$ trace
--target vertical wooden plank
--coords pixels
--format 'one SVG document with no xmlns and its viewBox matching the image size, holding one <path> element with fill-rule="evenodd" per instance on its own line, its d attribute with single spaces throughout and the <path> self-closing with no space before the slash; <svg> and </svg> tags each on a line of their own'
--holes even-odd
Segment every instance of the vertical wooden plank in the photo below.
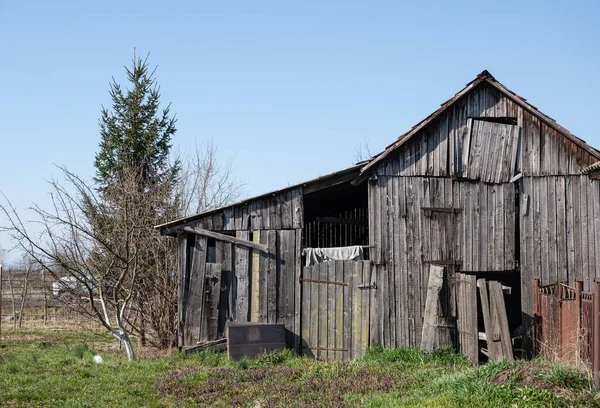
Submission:
<svg viewBox="0 0 600 408">
<path fill-rule="evenodd" d="M 344 286 L 340 285 L 331 285 L 334 286 L 335 296 L 335 339 L 334 348 L 340 350 L 344 349 L 344 322 L 345 318 L 344 299 Z M 344 282 L 344 261 L 337 260 L 335 263 L 335 272 L 334 281 L 339 282 Z M 336 360 L 343 360 L 343 351 L 337 351 L 333 353 Z"/>
<path fill-rule="evenodd" d="M 471 270 L 478 271 L 484 270 L 482 267 L 483 263 L 481 247 L 487 247 L 484 243 L 485 239 L 482 239 L 482 232 L 485 233 L 482 227 L 482 219 L 480 211 L 480 201 L 481 191 L 480 184 L 478 184 L 473 186 L 470 207 L 470 215 L 472 219 L 471 224 L 472 228 L 471 232 L 472 238 L 471 251 Z"/>
<path fill-rule="evenodd" d="M 235 322 L 245 322 L 250 321 L 250 317 L 249 313 L 250 309 L 250 304 L 249 304 L 251 295 L 250 288 L 250 265 L 249 261 L 250 256 L 250 252 L 249 248 L 241 245 L 236 245 L 234 249 L 235 257 L 235 282 L 238 282 L 235 286 L 236 290 L 235 303 Z M 249 240 L 249 231 L 236 231 L 236 237 L 242 239 Z"/>
<path fill-rule="evenodd" d="M 487 237 L 490 231 L 488 226 L 489 226 L 490 221 L 489 217 L 488 200 L 487 194 L 488 190 L 486 186 L 482 184 L 477 184 L 477 196 L 479 207 L 478 211 L 480 220 L 479 229 L 473 231 L 473 234 L 478 237 L 477 243 L 478 245 L 478 270 L 481 271 L 491 270 L 488 260 L 488 249 L 489 241 L 483 237 Z"/>
<path fill-rule="evenodd" d="M 309 346 L 314 346 L 311 342 L 311 332 L 314 328 L 313 320 L 311 320 L 312 315 L 311 306 L 311 295 L 314 296 L 311 292 L 312 286 L 311 282 L 301 282 L 300 287 L 302 294 L 302 302 L 301 306 L 302 310 L 300 317 L 301 321 L 301 349 L 303 354 L 314 357 Z M 312 267 L 304 266 L 303 271 L 302 278 L 312 279 Z"/>
<path fill-rule="evenodd" d="M 220 338 L 224 335 L 227 322 L 234 320 L 235 312 L 234 307 L 232 286 L 233 286 L 233 252 L 231 243 L 221 241 L 217 241 L 217 249 L 218 259 L 217 263 L 221 264 L 220 300 L 218 306 L 218 324 L 217 337 Z"/>
<path fill-rule="evenodd" d="M 533 206 L 532 199 L 532 179 L 529 177 L 525 177 L 520 180 L 521 205 L 519 214 L 520 220 L 520 247 L 521 253 L 520 257 L 521 279 L 521 308 L 522 324 L 524 332 L 523 343 L 525 349 L 528 353 L 533 351 L 533 289 L 532 284 L 534 275 L 536 260 L 535 254 L 539 251 L 539 247 L 535 248 L 533 223 L 536 216 Z"/>
<path fill-rule="evenodd" d="M 329 285 L 325 284 L 318 284 L 319 298 L 319 330 L 318 347 L 321 349 L 326 349 L 328 346 L 328 326 L 329 314 L 327 297 L 328 293 L 327 290 Z M 319 263 L 319 280 L 323 281 L 327 281 L 329 262 Z M 328 354 L 326 350 L 320 350 L 318 352 L 319 359 L 327 360 Z"/>
<path fill-rule="evenodd" d="M 249 203 L 250 220 L 250 229 L 255 230 L 262 228 L 261 215 L 261 214 L 258 207 L 258 200 L 254 200 Z"/>
<path fill-rule="evenodd" d="M 404 282 L 406 271 L 406 232 L 404 227 L 405 217 L 405 198 L 404 179 L 397 177 L 394 180 L 394 187 L 397 199 L 395 210 L 393 227 L 394 245 L 394 267 L 393 271 L 395 284 L 394 291 L 395 289 L 394 303 L 392 306 L 395 310 L 395 316 L 396 334 L 395 343 L 397 347 L 406 345 L 406 336 L 404 324 L 408 317 L 404 313 L 404 303 L 406 299 L 406 292 L 404 288 Z"/>
<path fill-rule="evenodd" d="M 503 186 L 505 218 L 504 219 L 504 270 L 509 271 L 513 271 L 516 267 L 515 263 L 516 255 L 515 253 L 516 249 L 516 230 L 515 232 L 516 224 L 516 207 L 517 203 L 516 196 L 516 184 L 504 184 Z"/>
<path fill-rule="evenodd" d="M 206 341 L 208 336 L 206 323 L 208 320 L 207 312 L 204 308 L 206 291 L 205 284 L 207 238 L 202 236 L 188 237 L 188 239 L 194 239 L 194 244 L 191 255 L 192 257 L 190 268 L 187 273 L 188 277 L 186 298 L 185 319 L 186 345 L 194 345 L 199 341 Z"/>
<path fill-rule="evenodd" d="M 390 177 L 388 180 L 388 211 L 387 215 L 388 225 L 387 231 L 388 251 L 387 265 L 390 302 L 388 306 L 389 313 L 390 337 L 390 347 L 397 347 L 396 337 L 397 339 L 396 310 L 395 305 L 397 301 L 395 296 L 396 280 L 396 266 L 395 259 L 398 241 L 397 232 L 395 229 L 395 225 L 398 215 L 398 201 L 399 199 L 397 187 L 397 177 Z M 367 279 L 361 279 L 362 283 L 368 286 Z M 363 303 L 363 311 L 367 308 Z M 369 291 L 363 291 L 363 296 Z M 365 277 L 368 274 L 363 270 Z"/>
<path fill-rule="evenodd" d="M 344 262 L 342 264 L 343 281 L 346 285 L 342 287 L 343 291 L 343 347 L 346 351 L 342 351 L 342 358 L 345 362 L 352 358 L 352 327 L 353 319 L 352 298 L 351 275 L 350 263 Z"/>
<path fill-rule="evenodd" d="M 506 227 L 504 223 L 505 209 L 503 185 L 498 185 L 494 187 L 494 192 L 496 204 L 496 208 L 495 217 L 496 217 L 495 224 L 496 227 L 494 240 L 495 244 L 495 253 L 494 270 L 503 272 L 505 263 L 505 253 L 506 251 L 504 239 L 504 231 Z"/>
<path fill-rule="evenodd" d="M 381 261 L 382 265 L 381 271 L 382 299 L 382 305 L 380 311 L 380 315 L 382 318 L 382 326 L 383 342 L 384 346 L 391 347 L 390 334 L 391 330 L 390 325 L 390 293 L 389 270 L 388 259 L 389 261 L 388 244 L 388 239 L 391 238 L 387 233 L 388 221 L 388 187 L 387 180 L 380 180 L 379 185 L 378 194 L 380 201 L 380 207 L 379 215 L 381 219 L 379 230 L 380 232 L 380 240 L 382 249 L 381 253 L 382 257 Z M 354 340 L 360 342 L 360 338 Z M 360 271 L 357 271 L 357 272 L 360 277 Z"/>
<path fill-rule="evenodd" d="M 205 293 L 208 297 L 204 303 L 206 307 L 206 314 L 208 318 L 207 327 L 207 341 L 215 341 L 218 337 L 218 318 L 221 288 L 221 273 L 222 271 L 221 264 L 210 263 L 206 263 L 206 274 L 208 285 L 208 287 Z"/>
<path fill-rule="evenodd" d="M 309 344 L 313 348 L 312 353 L 314 357 L 319 358 L 320 354 L 318 349 L 319 345 L 319 332 L 321 328 L 320 321 L 320 306 L 322 299 L 320 299 L 320 284 L 312 282 L 308 284 L 311 286 L 310 292 L 311 296 L 310 305 L 310 318 L 309 322 L 310 328 L 310 340 Z M 320 280 L 320 266 L 323 264 L 316 264 L 310 268 L 310 279 L 316 280 Z M 309 269 L 305 268 L 305 272 Z"/>
<path fill-rule="evenodd" d="M 302 260 L 301 256 L 302 244 L 302 229 L 295 229 L 295 255 L 294 259 L 295 275 L 294 283 L 295 293 L 294 309 L 295 317 L 295 328 L 294 332 L 297 337 L 296 349 L 299 354 L 301 351 L 301 336 L 300 336 L 302 327 L 301 324 L 302 314 L 304 310 L 303 307 L 304 303 L 309 302 L 309 299 L 304 299 L 303 297 L 301 281 L 302 277 L 302 266 L 301 264 Z"/>
<path fill-rule="evenodd" d="M 473 363 L 477 363 L 479 351 L 478 344 L 477 307 L 477 293 L 475 275 L 457 274 L 457 285 L 459 292 L 458 300 L 459 304 L 459 312 L 458 321 L 459 329 L 460 349 L 465 356 Z"/>
<path fill-rule="evenodd" d="M 565 202 L 566 219 L 565 217 L 566 231 L 566 260 L 567 276 L 566 280 L 576 278 L 575 263 L 575 238 L 574 234 L 575 218 L 575 213 L 573 201 L 573 177 L 565 177 L 565 193 L 566 197 Z"/>
<path fill-rule="evenodd" d="M 277 323 L 283 323 L 288 331 L 286 340 L 288 347 L 295 347 L 293 334 L 299 332 L 295 330 L 295 325 L 296 271 L 295 257 L 296 245 L 296 230 L 280 230 L 276 232 L 278 245 L 279 249 L 277 259 L 277 273 L 279 277 L 278 285 L 276 285 L 277 295 Z"/>
<path fill-rule="evenodd" d="M 466 122 L 467 125 L 465 133 L 463 147 L 461 168 L 463 177 L 469 177 L 472 171 L 471 167 L 471 160 L 472 156 L 471 149 L 471 145 L 473 138 L 473 127 L 476 125 L 470 117 Z"/>
<path fill-rule="evenodd" d="M 294 214 L 293 202 L 294 194 L 294 190 L 291 190 L 285 193 L 285 199 L 282 203 L 282 209 L 281 207 L 282 217 L 282 228 L 291 229 L 295 229 Z"/>
<path fill-rule="evenodd" d="M 567 234 L 567 214 L 565 198 L 566 192 L 565 177 L 561 176 L 555 177 L 556 207 L 556 235 L 557 257 L 557 280 L 568 281 L 567 268 L 567 253 L 568 249 Z"/>
<path fill-rule="evenodd" d="M 547 237 L 548 241 L 548 262 L 551 282 L 558 282 L 558 259 L 557 236 L 557 213 L 556 215 L 557 208 L 556 203 L 557 199 L 556 194 L 556 185 L 555 183 L 556 177 L 552 176 L 553 177 L 547 177 L 548 197 L 547 207 L 548 211 L 548 233 Z M 552 171 L 549 167 L 547 171 L 551 172 Z"/>
<path fill-rule="evenodd" d="M 488 293 L 486 280 L 482 278 L 477 280 L 477 285 L 479 289 L 482 307 L 482 311 L 487 342 L 488 356 L 491 361 L 499 358 L 502 356 L 502 350 L 500 342 L 494 340 L 492 333 L 493 333 L 491 313 L 492 308 L 490 304 Z"/>
<path fill-rule="evenodd" d="M 187 296 L 186 278 L 187 270 L 187 234 L 178 234 L 178 345 L 179 349 L 186 345 L 185 340 L 185 309 L 186 305 L 185 300 Z"/>
<path fill-rule="evenodd" d="M 415 315 L 414 323 L 415 341 L 415 345 L 420 344 L 421 339 L 422 321 L 423 323 L 422 315 L 425 303 L 426 289 L 426 280 L 423 279 L 426 272 L 428 275 L 429 266 L 422 263 L 426 231 L 421 209 L 425 200 L 425 192 L 422 187 L 424 178 L 421 178 L 419 185 L 421 188 L 416 188 L 416 203 L 420 203 L 415 208 L 415 226 L 416 230 L 414 235 L 416 251 L 414 260 L 415 266 L 414 282 L 416 290 L 414 307 Z"/>
<path fill-rule="evenodd" d="M 539 123 L 538 119 L 529 113 L 524 114 L 526 118 L 527 128 L 527 133 L 526 137 L 530 143 L 529 165 L 527 169 L 526 175 L 537 175 L 541 174 L 540 167 L 540 157 L 541 153 L 540 146 L 540 134 Z"/>
<path fill-rule="evenodd" d="M 226 230 L 232 230 L 236 229 L 235 224 L 234 207 L 230 207 L 223 210 L 223 229 Z"/>
<path fill-rule="evenodd" d="M 572 212 L 573 216 L 572 223 L 572 241 L 573 251 L 572 255 L 573 261 L 573 265 L 568 275 L 572 278 L 582 278 L 584 277 L 582 273 L 583 268 L 582 245 L 582 231 L 581 208 L 581 176 L 572 176 L 568 178 L 571 182 L 571 189 L 570 194 L 571 200 L 569 204 L 572 206 Z M 589 290 L 589 285 L 587 289 L 584 285 L 584 290 Z"/>
<path fill-rule="evenodd" d="M 265 266 L 261 268 L 261 273 L 263 270 L 266 274 L 266 286 L 267 308 L 265 311 L 266 318 L 268 323 L 277 323 L 277 303 L 279 280 L 277 265 L 278 250 L 277 235 L 275 230 L 268 230 L 261 234 L 261 239 L 266 239 L 262 243 L 267 245 L 269 249 L 269 253 L 262 256 Z"/>
<path fill-rule="evenodd" d="M 419 205 L 414 200 L 413 182 L 414 178 L 407 178 L 405 187 L 408 200 L 406 223 L 406 231 L 407 249 L 406 253 L 407 259 L 407 266 L 405 282 L 406 282 L 406 304 L 407 310 L 406 314 L 407 318 L 407 333 L 408 341 L 407 346 L 416 344 L 414 338 L 414 322 L 415 318 L 414 307 L 414 295 L 415 287 L 414 282 L 415 264 L 414 260 L 416 251 L 414 235 L 415 221 L 415 207 Z"/>
<path fill-rule="evenodd" d="M 304 227 L 303 222 L 303 195 L 301 187 L 296 189 L 292 190 L 292 201 L 293 223 L 293 228 L 300 229 Z"/>
<path fill-rule="evenodd" d="M 477 242 L 474 236 L 474 231 L 472 226 L 473 218 L 472 210 L 474 194 L 477 194 L 476 185 L 471 183 L 464 183 L 460 192 L 464 192 L 464 206 L 463 210 L 464 216 L 464 242 L 464 271 L 473 271 L 473 240 Z"/>
<path fill-rule="evenodd" d="M 362 311 L 359 285 L 360 285 L 359 275 L 360 271 L 360 263 L 356 262 L 352 262 L 350 267 L 351 271 L 351 282 L 353 319 L 352 330 L 352 359 L 358 358 L 360 354 L 361 328 L 362 328 L 361 319 L 363 318 Z"/>
<path fill-rule="evenodd" d="M 251 295 L 250 306 L 251 322 L 261 322 L 263 321 L 261 313 L 261 294 L 264 290 L 262 287 L 265 280 L 265 275 L 260 273 L 260 251 L 256 250 L 252 250 L 251 279 Z M 261 230 L 255 230 L 252 234 L 252 238 L 253 242 L 260 243 L 261 241 Z M 264 296 L 265 300 L 266 296 Z"/>
<path fill-rule="evenodd" d="M 514 359 L 506 311 L 503 292 L 501 283 L 497 281 L 489 281 L 489 288 L 492 302 L 495 310 L 493 312 L 498 318 L 501 340 L 503 356 L 507 358 L 511 361 Z"/>
<path fill-rule="evenodd" d="M 360 282 L 362 282 L 361 287 L 358 288 L 361 298 L 361 343 L 359 356 L 362 357 L 369 344 L 369 310 L 370 312 L 369 303 L 369 296 L 370 288 L 369 290 L 370 270 L 370 262 L 366 261 L 358 262 L 356 263 L 360 264 L 360 271 L 361 275 Z M 393 305 L 388 306 L 393 308 Z"/>
<path fill-rule="evenodd" d="M 425 303 L 424 319 L 423 324 L 421 338 L 421 349 L 425 351 L 432 351 L 434 345 L 437 322 L 439 297 L 443 282 L 443 274 L 444 268 L 436 265 L 431 265 L 430 268 L 429 279 L 427 287 L 427 295 Z"/>
<path fill-rule="evenodd" d="M 540 178 L 535 180 L 538 188 L 537 195 L 540 205 L 540 227 L 541 251 L 541 271 L 542 285 L 546 285 L 551 283 L 555 283 L 555 276 L 553 277 L 550 273 L 551 268 L 549 255 L 551 248 L 548 240 L 550 239 L 549 228 L 549 214 L 548 205 L 541 204 L 547 201 L 549 196 L 548 187 L 548 178 Z"/>
<path fill-rule="evenodd" d="M 590 236 L 588 226 L 589 222 L 588 211 L 589 211 L 588 200 L 587 187 L 589 183 L 589 179 L 585 176 L 580 177 L 580 208 L 581 222 L 580 227 L 582 248 L 581 251 L 582 266 L 581 271 L 581 277 L 584 278 L 584 290 L 591 291 L 593 288 L 591 283 L 589 271 L 590 267 L 590 261 L 589 252 L 590 242 L 589 240 Z"/>
<path fill-rule="evenodd" d="M 335 352 L 331 349 L 335 349 L 336 339 L 336 320 L 337 316 L 336 305 L 336 285 L 330 284 L 326 285 L 327 301 L 326 299 L 327 305 L 327 341 L 325 346 L 330 350 L 326 353 L 327 360 L 335 360 Z M 328 268 L 326 277 L 326 281 L 335 282 L 336 274 L 336 261 L 327 262 Z"/>
<path fill-rule="evenodd" d="M 530 189 L 531 200 L 532 232 L 532 252 L 533 256 L 532 265 L 532 277 L 537 276 L 542 277 L 542 258 L 541 229 L 541 203 L 542 197 L 539 191 L 539 185 L 541 180 L 536 178 L 529 178 L 531 190 Z"/>
</svg>

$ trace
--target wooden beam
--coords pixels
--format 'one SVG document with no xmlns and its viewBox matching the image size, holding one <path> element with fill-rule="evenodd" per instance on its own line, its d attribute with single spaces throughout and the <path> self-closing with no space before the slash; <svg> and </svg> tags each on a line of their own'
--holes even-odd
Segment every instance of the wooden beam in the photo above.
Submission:
<svg viewBox="0 0 600 408">
<path fill-rule="evenodd" d="M 344 224 L 349 225 L 360 225 L 367 226 L 368 224 L 368 220 L 355 219 L 351 219 L 331 217 L 316 217 L 316 221 L 318 222 L 327 223 Z"/>
<path fill-rule="evenodd" d="M 504 294 L 512 295 L 512 287 L 508 286 L 502 285 L 502 290 Z M 483 287 L 480 285 L 485 285 L 485 279 L 478 279 L 477 282 L 477 287 L 479 288 Z M 480 282 L 481 281 L 483 282 Z"/>
<path fill-rule="evenodd" d="M 211 238 L 218 240 L 233 243 L 231 244 L 241 245 L 262 251 L 262 252 L 269 253 L 268 246 L 263 244 L 257 243 L 243 239 L 203 229 L 186 227 L 183 230 L 188 233 L 199 235 Z"/>
</svg>

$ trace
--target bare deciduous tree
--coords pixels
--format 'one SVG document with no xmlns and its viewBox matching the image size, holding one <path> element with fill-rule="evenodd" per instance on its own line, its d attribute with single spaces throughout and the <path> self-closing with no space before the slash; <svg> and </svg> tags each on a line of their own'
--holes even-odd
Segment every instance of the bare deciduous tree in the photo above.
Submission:
<svg viewBox="0 0 600 408">
<path fill-rule="evenodd" d="M 130 360 L 135 358 L 130 336 L 131 328 L 128 322 L 131 311 L 132 300 L 136 292 L 139 279 L 143 272 L 147 228 L 143 228 L 142 223 L 153 223 L 141 214 L 131 193 L 136 187 L 134 179 L 136 174 L 123 174 L 121 180 L 113 184 L 116 199 L 120 201 L 119 205 L 108 205 L 97 198 L 97 193 L 75 174 L 63 169 L 66 182 L 64 186 L 56 181 L 51 181 L 53 209 L 48 210 L 35 206 L 31 209 L 37 216 L 42 232 L 39 236 L 30 233 L 15 209 L 10 203 L 0 207 L 10 223 L 12 236 L 24 252 L 57 278 L 66 274 L 76 281 L 76 285 L 65 283 L 65 289 L 86 299 L 90 313 L 114 336 L 124 343 L 127 355 Z M 144 199 L 151 203 L 154 195 L 144 192 Z"/>
<path fill-rule="evenodd" d="M 356 164 L 369 159 L 373 156 L 371 152 L 368 140 L 365 138 L 363 138 L 362 143 L 359 145 L 355 147 L 355 152 L 353 157 L 353 161 L 355 165 Z"/>
<path fill-rule="evenodd" d="M 122 171 L 118 179 L 101 193 L 76 175 L 63 168 L 64 182 L 50 181 L 52 208 L 46 209 L 36 206 L 30 209 L 35 215 L 38 234 L 32 233 L 7 198 L 0 208 L 9 222 L 8 230 L 20 249 L 62 284 L 64 290 L 76 298 L 84 298 L 86 306 L 75 310 L 98 320 L 115 337 L 124 343 L 127 355 L 132 360 L 135 356 L 130 336 L 134 335 L 156 347 L 165 348 L 175 344 L 177 323 L 177 286 L 175 241 L 160 236 L 153 226 L 188 214 L 194 210 L 205 210 L 227 204 L 240 196 L 242 187 L 234 177 L 231 161 L 222 166 L 218 164 L 214 142 L 210 142 L 196 148 L 191 160 L 184 160 L 183 175 L 174 187 L 164 184 L 156 184 L 140 189 L 137 179 L 139 173 L 129 168 Z M 58 279 L 64 276 L 72 277 L 71 281 Z"/>
<path fill-rule="evenodd" d="M 224 163 L 218 160 L 218 147 L 212 138 L 200 143 L 196 142 L 194 147 L 188 154 L 181 156 L 182 168 L 178 189 L 181 205 L 181 211 L 183 215 L 191 215 L 217 208 L 231 203 L 240 198 L 243 191 L 243 185 L 234 175 L 234 164 L 231 158 Z"/>
</svg>

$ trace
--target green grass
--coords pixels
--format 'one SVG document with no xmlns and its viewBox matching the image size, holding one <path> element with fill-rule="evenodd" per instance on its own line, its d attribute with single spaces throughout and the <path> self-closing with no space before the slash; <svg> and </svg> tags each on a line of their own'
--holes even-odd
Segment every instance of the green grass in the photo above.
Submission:
<svg viewBox="0 0 600 408">
<path fill-rule="evenodd" d="M 370 348 L 362 360 L 350 362 L 322 362 L 300 357 L 289 351 L 281 353 L 266 353 L 253 360 L 229 361 L 224 353 L 203 352 L 195 354 L 173 353 L 161 356 L 147 356 L 131 363 L 127 362 L 111 337 L 102 332 L 22 330 L 5 332 L 0 343 L 0 406 L 51 407 L 143 406 L 150 407 L 189 406 L 273 406 L 460 407 L 494 407 L 599 406 L 600 399 L 592 388 L 589 377 L 571 367 L 538 361 L 513 363 L 500 361 L 474 367 L 461 356 L 448 349 L 438 349 L 430 354 L 412 348 L 390 349 Z M 106 362 L 98 366 L 91 359 L 95 353 L 100 353 Z"/>
</svg>

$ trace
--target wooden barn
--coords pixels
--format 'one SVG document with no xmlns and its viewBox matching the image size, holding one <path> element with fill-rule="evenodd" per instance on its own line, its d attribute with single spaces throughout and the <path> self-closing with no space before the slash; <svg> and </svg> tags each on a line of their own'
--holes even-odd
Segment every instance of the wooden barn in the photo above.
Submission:
<svg viewBox="0 0 600 408">
<path fill-rule="evenodd" d="M 462 351 L 477 345 L 485 316 L 473 282 L 482 278 L 499 282 L 511 293 L 504 296 L 508 329 L 523 336 L 523 348 L 530 351 L 533 325 L 533 278 L 539 275 L 542 285 L 583 278 L 584 290 L 590 291 L 594 278 L 600 276 L 600 152 L 577 137 L 484 71 L 435 111 L 370 160 L 338 172 L 222 208 L 158 226 L 161 232 L 179 239 L 179 347 L 184 347 L 223 337 L 227 321 L 285 323 L 288 345 L 320 358 L 358 358 L 368 345 L 401 346 L 422 344 L 422 333 L 429 333 L 433 345 L 453 345 Z M 430 293 L 432 267 L 442 268 L 442 281 L 432 304 Z"/>
</svg>

